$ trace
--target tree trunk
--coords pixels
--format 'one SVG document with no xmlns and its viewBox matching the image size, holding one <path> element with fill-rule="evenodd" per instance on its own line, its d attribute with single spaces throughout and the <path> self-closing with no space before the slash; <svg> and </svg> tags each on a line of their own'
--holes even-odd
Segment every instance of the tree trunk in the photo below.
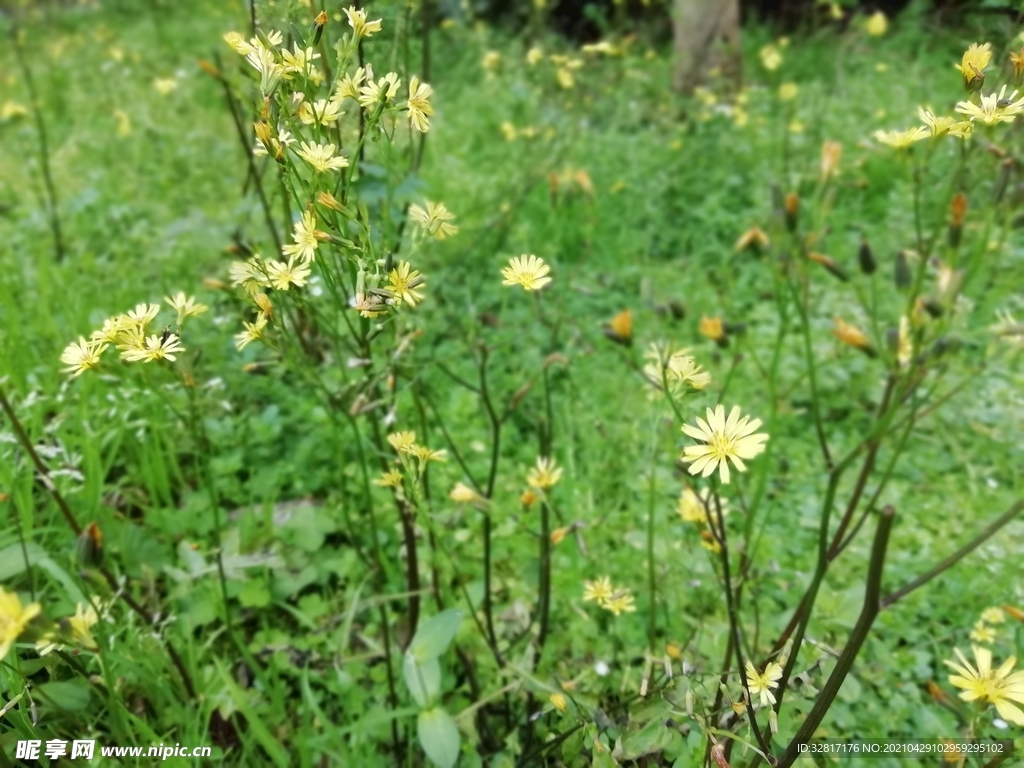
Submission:
<svg viewBox="0 0 1024 768">
<path fill-rule="evenodd" d="M 674 0 L 674 45 L 675 51 L 674 88 L 681 93 L 688 94 L 705 79 L 709 71 L 718 68 L 723 75 L 739 83 L 741 58 L 740 49 L 739 0 Z"/>
</svg>

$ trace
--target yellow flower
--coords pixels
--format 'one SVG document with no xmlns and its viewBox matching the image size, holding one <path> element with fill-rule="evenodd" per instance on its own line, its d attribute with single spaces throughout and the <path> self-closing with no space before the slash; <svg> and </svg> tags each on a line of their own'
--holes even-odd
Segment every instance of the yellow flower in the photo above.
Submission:
<svg viewBox="0 0 1024 768">
<path fill-rule="evenodd" d="M 556 692 L 549 695 L 549 700 L 553 707 L 560 712 L 564 712 L 567 706 L 567 702 L 566 698 L 563 694 Z"/>
<path fill-rule="evenodd" d="M 436 203 L 426 200 L 426 209 L 414 204 L 409 206 L 409 217 L 424 229 L 428 237 L 436 237 L 439 241 L 458 232 L 458 227 L 447 222 L 453 221 L 455 217 L 442 203 Z"/>
<path fill-rule="evenodd" d="M 431 461 L 442 462 L 447 462 L 447 450 L 443 449 L 439 450 L 430 449 L 424 446 L 413 446 L 410 452 L 418 458 L 421 463 L 427 463 Z"/>
<path fill-rule="evenodd" d="M 500 129 L 505 140 L 510 142 L 513 141 L 517 138 L 517 131 L 514 125 L 510 121 L 506 121 L 501 124 Z"/>
<path fill-rule="evenodd" d="M 714 554 L 717 554 L 721 552 L 721 545 L 709 529 L 705 529 L 700 531 L 701 542 L 701 546 Z"/>
<path fill-rule="evenodd" d="M 291 51 L 285 48 L 281 50 L 282 66 L 282 76 L 289 81 L 296 74 L 310 76 L 313 71 L 312 62 L 321 57 L 312 47 L 302 48 L 295 42 Z"/>
<path fill-rule="evenodd" d="M 541 289 L 553 280 L 548 275 L 550 268 L 542 259 L 534 255 L 525 255 L 518 257 L 513 257 L 510 261 L 508 267 L 501 270 L 504 278 L 503 285 L 510 286 L 519 285 L 528 291 Z"/>
<path fill-rule="evenodd" d="M 971 640 L 980 643 L 986 643 L 990 644 L 994 642 L 996 638 L 996 634 L 994 629 L 985 624 L 983 620 L 978 620 L 969 635 Z"/>
<path fill-rule="evenodd" d="M 556 71 L 556 78 L 561 88 L 568 90 L 573 88 L 575 84 L 573 73 L 568 67 L 559 67 Z"/>
<path fill-rule="evenodd" d="M 403 301 L 411 307 L 415 307 L 416 303 L 423 300 L 423 294 L 416 289 L 424 286 L 424 279 L 418 271 L 410 270 L 410 264 L 406 261 L 400 261 L 395 268 L 389 274 L 389 283 L 386 289 L 392 292 L 399 301 Z"/>
<path fill-rule="evenodd" d="M 131 324 L 126 315 L 118 315 L 114 317 L 106 319 L 101 329 L 93 332 L 90 337 L 92 341 L 108 343 L 115 343 L 120 340 L 123 333 Z"/>
<path fill-rule="evenodd" d="M 400 470 L 396 468 L 382 474 L 380 477 L 373 481 L 375 485 L 383 487 L 399 487 L 402 482 L 402 474 Z"/>
<path fill-rule="evenodd" d="M 297 154 L 312 166 L 315 171 L 322 173 L 332 170 L 339 170 L 349 165 L 348 159 L 343 156 L 335 156 L 335 144 L 310 144 L 302 141 Z"/>
<path fill-rule="evenodd" d="M 157 315 L 160 309 L 160 305 L 141 303 L 127 313 L 126 314 L 127 320 L 144 330 L 148 325 Z"/>
<path fill-rule="evenodd" d="M 520 503 L 525 509 L 529 509 L 537 500 L 537 494 L 529 488 L 523 492 L 520 497 Z"/>
<path fill-rule="evenodd" d="M 913 356 L 913 344 L 911 336 L 909 319 L 905 316 L 901 316 L 899 325 L 897 341 L 897 360 L 899 367 L 904 368 L 908 366 Z"/>
<path fill-rule="evenodd" d="M 965 88 L 969 91 L 979 90 L 983 84 L 985 79 L 984 71 L 990 62 L 992 54 L 990 43 L 981 44 L 973 43 L 963 55 L 961 63 L 954 65 L 957 70 L 961 72 Z"/>
<path fill-rule="evenodd" d="M 584 581 L 584 591 L 583 602 L 596 601 L 601 605 L 613 595 L 614 591 L 609 577 L 603 576 L 592 582 L 588 581 Z"/>
<path fill-rule="evenodd" d="M 413 128 L 423 133 L 429 132 L 429 122 L 428 117 L 433 114 L 433 109 L 429 102 L 429 98 L 432 94 L 432 86 L 421 82 L 414 75 L 409 82 L 409 99 L 407 104 L 410 122 Z"/>
<path fill-rule="evenodd" d="M 132 130 L 131 125 L 131 121 L 128 113 L 121 109 L 115 109 L 113 115 L 116 121 L 116 132 L 119 137 L 126 137 L 130 135 Z"/>
<path fill-rule="evenodd" d="M 244 56 L 249 54 L 253 50 L 253 46 L 248 43 L 241 34 L 235 31 L 231 31 L 222 36 L 226 43 L 239 54 Z"/>
<path fill-rule="evenodd" d="M 759 54 L 762 64 L 766 70 L 773 71 L 779 68 L 783 61 L 782 55 L 777 46 L 770 44 L 761 49 Z"/>
<path fill-rule="evenodd" d="M 348 22 L 354 31 L 354 38 L 358 40 L 361 37 L 368 37 L 376 32 L 380 32 L 382 27 L 380 19 L 368 22 L 366 19 L 366 11 L 351 6 L 344 11 L 348 18 Z"/>
<path fill-rule="evenodd" d="M 930 136 L 931 132 L 928 128 L 922 127 L 917 127 L 902 131 L 894 130 L 890 131 L 876 130 L 873 135 L 876 140 L 882 143 L 897 149 L 904 149 L 910 146 L 914 143 Z"/>
<path fill-rule="evenodd" d="M 725 337 L 725 332 L 723 323 L 720 317 L 711 317 L 703 316 L 699 325 L 699 333 L 707 338 L 716 341 L 722 341 Z"/>
<path fill-rule="evenodd" d="M 689 487 L 685 487 L 681 493 L 678 502 L 677 511 L 682 521 L 702 524 L 706 524 L 708 519 L 707 513 L 713 502 L 710 489 L 705 489 L 703 493 L 696 492 Z M 723 515 L 727 514 L 726 504 L 722 501 L 722 511 Z"/>
<path fill-rule="evenodd" d="M 361 106 L 368 110 L 375 108 L 381 102 L 386 103 L 392 101 L 400 88 L 401 81 L 396 72 L 391 72 L 376 81 L 368 80 L 366 84 L 360 88 L 360 94 L 357 100 Z"/>
<path fill-rule="evenodd" d="M 243 321 L 244 330 L 234 336 L 237 350 L 241 352 L 249 343 L 263 338 L 263 333 L 268 321 L 267 316 L 261 312 L 258 316 L 255 323 L 251 323 Z"/>
<path fill-rule="evenodd" d="M 943 116 L 939 117 L 927 109 L 921 107 L 918 111 L 919 118 L 929 129 L 933 138 L 948 135 L 961 138 L 965 138 L 971 134 L 973 127 L 970 122 L 962 121 L 957 121 L 952 117 Z"/>
<path fill-rule="evenodd" d="M 404 431 L 388 435 L 387 440 L 394 450 L 399 453 L 413 453 L 416 446 L 416 433 L 413 431 Z"/>
<path fill-rule="evenodd" d="M 998 607 L 991 607 L 986 609 L 982 612 L 980 617 L 981 621 L 991 624 L 1001 624 L 1006 622 L 1006 614 L 1004 610 Z"/>
<path fill-rule="evenodd" d="M 63 372 L 72 374 L 76 377 L 99 364 L 101 355 L 108 347 L 107 343 L 97 340 L 87 340 L 83 337 L 79 337 L 79 340 L 68 345 L 61 356 L 61 362 L 68 366 Z"/>
<path fill-rule="evenodd" d="M 302 287 L 306 285 L 312 269 L 307 262 L 303 262 L 293 257 L 286 263 L 275 260 L 268 260 L 266 264 L 267 272 L 270 284 L 274 289 L 283 291 L 288 290 L 291 285 Z"/>
<path fill-rule="evenodd" d="M 538 47 L 532 47 L 528 52 L 526 58 L 527 62 L 531 67 L 543 60 L 544 56 L 543 51 Z"/>
<path fill-rule="evenodd" d="M 177 313 L 177 322 L 180 327 L 186 318 L 199 315 L 207 311 L 207 306 L 195 302 L 194 297 L 187 297 L 184 293 L 179 291 L 172 297 L 165 297 L 164 299 Z"/>
<path fill-rule="evenodd" d="M 888 21 L 886 16 L 882 11 L 877 11 L 869 17 L 864 27 L 870 36 L 881 36 L 885 34 L 888 28 Z"/>
<path fill-rule="evenodd" d="M 979 646 L 971 646 L 977 667 L 972 666 L 965 658 L 959 649 L 954 649 L 958 662 L 946 660 L 945 664 L 957 673 L 948 677 L 951 684 L 964 690 L 959 695 L 962 700 L 993 703 L 1001 719 L 1024 727 L 1024 711 L 1011 702 L 1024 703 L 1024 671 L 1011 672 L 1016 663 L 1015 657 L 1011 657 L 996 670 L 992 670 L 992 655 L 990 650 Z"/>
<path fill-rule="evenodd" d="M 490 51 L 486 52 L 482 61 L 482 65 L 485 70 L 492 72 L 496 70 L 500 65 L 501 59 L 500 53 L 496 51 Z"/>
<path fill-rule="evenodd" d="M 343 114 L 340 108 L 340 101 L 319 99 L 311 103 L 304 101 L 297 111 L 297 115 L 302 122 L 307 125 L 331 125 L 337 122 Z"/>
<path fill-rule="evenodd" d="M 177 89 L 178 83 L 176 79 L 172 77 L 173 78 L 158 78 L 153 81 L 153 88 L 161 95 L 167 95 Z"/>
<path fill-rule="evenodd" d="M 160 335 L 149 335 L 141 346 L 134 346 L 121 352 L 121 358 L 130 362 L 149 362 L 161 360 L 176 361 L 176 353 L 187 351 L 180 343 L 179 337 L 175 334 L 166 332 Z"/>
<path fill-rule="evenodd" d="M 1004 85 L 997 94 L 982 95 L 977 105 L 969 101 L 958 102 L 955 109 L 958 113 L 967 115 L 972 122 L 981 122 L 987 125 L 994 125 L 1003 122 L 1012 122 L 1018 114 L 1024 111 L 1024 98 L 1014 101 L 1019 91 L 1014 90 L 1008 97 L 1006 93 L 1006 86 Z"/>
<path fill-rule="evenodd" d="M 749 416 L 740 417 L 740 407 L 734 406 L 726 419 L 724 406 L 718 404 L 715 409 L 707 408 L 707 421 L 698 417 L 696 426 L 684 424 L 681 431 L 704 444 L 685 448 L 683 460 L 690 463 L 689 472 L 692 476 L 701 473 L 703 477 L 708 477 L 718 468 L 723 483 L 728 484 L 730 480 L 729 460 L 741 472 L 746 470 L 744 459 L 751 459 L 764 451 L 764 444 L 769 435 L 755 432 L 761 425 L 761 420 L 755 419 L 751 421 Z"/>
<path fill-rule="evenodd" d="M 475 491 L 461 482 L 457 482 L 449 494 L 449 498 L 459 503 L 477 503 L 483 501 L 483 497 Z"/>
<path fill-rule="evenodd" d="M 232 262 L 230 269 L 230 275 L 233 286 L 242 286 L 245 291 L 251 295 L 258 293 L 262 288 L 271 286 L 266 271 L 257 255 L 245 262 Z"/>
<path fill-rule="evenodd" d="M 77 603 L 75 615 L 66 620 L 70 631 L 71 637 L 78 643 L 84 646 L 94 647 L 96 644 L 90 632 L 91 627 L 98 622 L 98 616 L 93 604 Z"/>
<path fill-rule="evenodd" d="M 294 244 L 282 246 L 282 254 L 289 257 L 297 257 L 304 263 L 309 263 L 315 260 L 315 255 L 319 241 L 329 239 L 330 235 L 316 229 L 316 219 L 314 211 L 309 209 L 302 213 L 299 221 L 294 224 L 293 233 Z"/>
<path fill-rule="evenodd" d="M 760 706 L 765 707 L 777 703 L 771 689 L 777 688 L 779 679 L 783 676 L 783 667 L 775 662 L 769 662 L 763 673 L 759 673 L 749 659 L 746 663 L 746 681 L 751 697 L 760 696 Z"/>
<path fill-rule="evenodd" d="M 332 100 L 339 104 L 346 98 L 350 98 L 354 100 L 359 100 L 360 90 L 366 78 L 366 69 L 360 66 L 353 75 L 346 74 L 339 82 Z"/>
<path fill-rule="evenodd" d="M 601 606 L 617 617 L 625 612 L 635 612 L 636 608 L 634 602 L 634 596 L 626 589 L 620 589 L 607 599 Z"/>
<path fill-rule="evenodd" d="M 10 648 L 18 638 L 32 619 L 41 612 L 41 606 L 36 602 L 23 607 L 17 595 L 6 591 L 0 586 L 0 660 L 5 658 Z"/>
<path fill-rule="evenodd" d="M 654 343 L 650 347 L 644 357 L 653 361 L 644 366 L 643 372 L 650 383 L 661 391 L 667 386 L 672 395 L 681 396 L 690 388 L 701 391 L 711 382 L 710 374 L 701 370 L 687 349 L 673 350 L 667 345 Z"/>
<path fill-rule="evenodd" d="M 1010 53 L 1009 56 L 1014 72 L 1014 81 L 1019 86 L 1024 78 L 1024 47 L 1017 53 Z"/>
<path fill-rule="evenodd" d="M 539 489 L 549 489 L 555 485 L 560 480 L 563 470 L 557 466 L 555 460 L 548 457 L 538 457 L 535 467 L 530 470 L 527 477 L 527 482 L 531 487 Z"/>
<path fill-rule="evenodd" d="M 789 101 L 793 100 L 798 96 L 799 90 L 798 86 L 792 82 L 785 82 L 779 88 L 778 93 L 781 101 Z"/>
</svg>

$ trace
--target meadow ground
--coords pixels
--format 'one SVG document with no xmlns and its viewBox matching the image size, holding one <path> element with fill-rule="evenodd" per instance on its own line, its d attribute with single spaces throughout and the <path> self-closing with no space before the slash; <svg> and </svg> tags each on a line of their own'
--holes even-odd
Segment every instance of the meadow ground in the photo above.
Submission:
<svg viewBox="0 0 1024 768">
<path fill-rule="evenodd" d="M 729 742 L 731 765 L 748 764 L 758 744 L 741 703 L 753 690 L 725 675 L 735 636 L 722 583 L 740 605 L 743 655 L 786 662 L 793 648 L 773 649 L 820 564 L 822 501 L 839 496 L 827 545 L 850 498 L 852 541 L 827 566 L 773 744 L 780 754 L 814 708 L 857 630 L 884 506 L 895 510 L 880 594 L 889 595 L 968 543 L 1022 496 L 1024 410 L 1021 330 L 1002 313 L 1024 314 L 1019 125 L 1011 121 L 894 150 L 872 134 L 916 124 L 918 104 L 948 115 L 966 95 L 954 64 L 972 41 L 993 41 L 992 83 L 1006 82 L 1003 51 L 1021 47 L 1011 27 L 939 29 L 913 9 L 878 36 L 826 27 L 780 43 L 766 28 L 744 29 L 744 86 L 739 96 L 717 80 L 688 100 L 670 95 L 671 52 L 639 36 L 614 36 L 614 50 L 583 53 L 555 37 L 524 40 L 478 24 L 431 25 L 432 117 L 418 171 L 393 174 L 416 140 L 361 164 L 357 203 L 408 248 L 403 206 L 429 198 L 455 213 L 456 236 L 416 240 L 414 267 L 427 275 L 423 301 L 396 314 L 381 380 L 353 395 L 374 331 L 356 328 L 352 349 L 335 339 L 343 318 L 320 308 L 337 287 L 320 272 L 277 322 L 299 342 L 237 346 L 233 337 L 253 315 L 245 291 L 231 286 L 231 262 L 275 249 L 266 218 L 285 242 L 299 209 L 272 162 L 255 157 L 268 202 L 257 196 L 238 130 L 252 143 L 250 72 L 221 37 L 250 23 L 242 3 L 189 1 L 146 6 L 106 1 L 34 8 L 0 56 L 0 382 L 35 450 L 22 445 L 9 412 L 0 419 L 0 585 L 42 609 L 23 637 L 0 617 L 0 690 L 11 705 L 0 719 L 0 765 L 14 764 L 18 740 L 92 738 L 109 745 L 210 744 L 223 764 L 414 764 L 447 762 L 451 734 L 423 723 L 427 712 L 456 715 L 462 764 L 703 764 L 716 741 Z M 973 644 L 991 648 L 998 664 L 1021 648 L 1023 524 L 1010 520 L 956 565 L 877 614 L 816 735 L 841 738 L 1019 737 L 1011 712 L 959 701 L 944 662 Z M 711 491 L 728 495 L 733 585 L 725 578 L 713 519 L 680 519 L 689 439 L 679 428 L 719 402 L 764 420 L 768 449 Z M 121 365 L 112 350 L 100 368 L 70 378 L 59 358 L 67 345 L 121 311 L 183 291 L 210 308 L 189 321 L 177 364 Z M 417 692 L 400 659 L 417 619 L 459 608 L 437 690 Z M 652 342 L 688 349 L 712 383 L 667 400 L 642 372 Z M 363 42 L 379 74 L 422 57 L 421 39 L 397 44 L 410 18 L 399 5 L 381 4 L 385 31 Z M 45 125 L 64 254 L 57 260 L 25 65 L 29 67 Z M 37 455 L 77 521 L 102 530 L 108 584 L 31 463 Z M 551 266 L 552 283 L 533 293 L 502 285 L 501 270 L 517 254 L 537 254 Z M 414 430 L 449 460 L 395 465 L 380 431 Z M 604 575 L 634 599 L 611 612 L 581 598 Z M 554 484 L 526 479 L 538 456 L 552 456 L 564 471 Z M 948 233 L 954 192 L 967 199 L 961 246 Z M 76 635 L 68 618 L 92 600 L 102 617 Z M 384 464 L 407 472 L 405 489 L 370 483 Z M 737 250 L 736 240 L 757 225 L 772 244 Z M 864 329 L 864 343 L 835 335 L 837 316 Z M 831 487 L 828 464 L 850 453 L 851 470 Z M 837 164 L 823 170 L 823 143 L 842 145 Z M 116 596 L 124 591 L 155 620 L 155 628 Z M 175 646 L 194 696 L 162 645 Z M 879 268 L 865 275 L 863 241 Z M 455 483 L 470 483 L 472 495 L 449 497 Z M 766 68 L 767 45 L 783 62 Z M 410 576 L 410 542 L 421 559 Z"/>
</svg>

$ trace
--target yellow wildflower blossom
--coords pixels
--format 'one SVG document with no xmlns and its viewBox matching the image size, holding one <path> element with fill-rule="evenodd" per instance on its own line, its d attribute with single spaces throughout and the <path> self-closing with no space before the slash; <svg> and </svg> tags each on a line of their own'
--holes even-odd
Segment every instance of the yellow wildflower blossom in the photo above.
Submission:
<svg viewBox="0 0 1024 768">
<path fill-rule="evenodd" d="M 354 38 L 357 40 L 362 37 L 370 37 L 373 33 L 380 32 L 382 28 L 382 20 L 367 21 L 366 17 L 367 15 L 365 10 L 355 8 L 355 6 L 351 6 L 344 11 L 354 32 Z"/>
<path fill-rule="evenodd" d="M 69 367 L 64 369 L 64 373 L 71 373 L 75 378 L 84 372 L 95 367 L 99 364 L 101 355 L 107 348 L 108 344 L 97 340 L 87 340 L 83 337 L 79 337 L 79 340 L 68 345 L 62 354 L 60 360 Z"/>
<path fill-rule="evenodd" d="M 17 595 L 6 591 L 0 586 L 0 660 L 5 658 L 10 648 L 17 640 L 32 619 L 41 612 L 41 606 L 36 602 L 23 607 Z"/>
<path fill-rule="evenodd" d="M 551 282 L 552 278 L 547 276 L 551 268 L 541 259 L 534 255 L 525 255 L 518 257 L 513 257 L 510 261 L 508 266 L 501 271 L 504 278 L 503 285 L 510 286 L 519 285 L 528 291 L 541 289 L 546 285 Z"/>
<path fill-rule="evenodd" d="M 529 472 L 527 478 L 527 482 L 531 487 L 539 489 L 549 489 L 555 485 L 560 480 L 563 470 L 557 466 L 554 459 L 547 457 L 538 457 L 536 464 Z"/>
<path fill-rule="evenodd" d="M 1020 726 L 1024 726 L 1024 712 L 1013 703 L 1024 703 L 1024 671 L 1012 672 L 1017 658 L 1011 657 L 996 670 L 992 670 L 992 655 L 990 650 L 979 646 L 971 646 L 977 667 L 969 663 L 959 649 L 955 649 L 957 661 L 944 661 L 957 674 L 949 676 L 949 683 L 963 690 L 959 697 L 966 701 L 977 701 L 994 705 L 1000 718 Z"/>
<path fill-rule="evenodd" d="M 727 485 L 730 481 L 729 461 L 741 472 L 746 470 L 744 459 L 750 460 L 764 451 L 764 442 L 768 440 L 768 434 L 754 432 L 761 426 L 761 419 L 750 420 L 749 416 L 740 417 L 740 407 L 733 407 L 726 419 L 724 406 L 720 404 L 713 409 L 707 408 L 707 421 L 698 417 L 696 426 L 684 424 L 681 431 L 703 444 L 685 447 L 683 460 L 690 463 L 689 472 L 692 476 L 700 473 L 706 478 L 718 469 L 723 483 Z"/>
<path fill-rule="evenodd" d="M 771 690 L 778 687 L 778 681 L 782 678 L 783 670 L 781 665 L 775 662 L 769 662 L 763 673 L 759 673 L 749 659 L 746 663 L 746 675 L 747 687 L 752 697 L 759 696 L 761 708 L 776 704 L 776 699 Z"/>
<path fill-rule="evenodd" d="M 985 79 L 984 72 L 991 60 L 992 52 L 990 43 L 979 44 L 974 42 L 963 55 L 961 63 L 953 65 L 962 74 L 965 90 L 974 91 L 981 89 Z"/>
<path fill-rule="evenodd" d="M 433 109 L 429 101 L 433 91 L 431 86 L 421 82 L 414 75 L 409 82 L 409 97 L 407 105 L 410 123 L 418 131 L 425 133 L 429 131 L 429 122 L 428 117 L 433 114 Z"/>
<path fill-rule="evenodd" d="M 426 209 L 415 204 L 409 205 L 409 213 L 410 219 L 421 226 L 425 231 L 428 237 L 436 237 L 439 241 L 458 232 L 458 227 L 449 223 L 456 217 L 442 204 L 426 200 Z"/>
</svg>

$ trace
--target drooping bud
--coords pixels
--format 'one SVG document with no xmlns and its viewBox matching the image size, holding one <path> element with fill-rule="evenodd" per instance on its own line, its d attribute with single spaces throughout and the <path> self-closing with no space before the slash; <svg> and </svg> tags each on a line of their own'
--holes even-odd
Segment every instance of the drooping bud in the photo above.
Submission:
<svg viewBox="0 0 1024 768">
<path fill-rule="evenodd" d="M 806 255 L 810 260 L 816 262 L 822 266 L 840 281 L 845 282 L 849 281 L 849 276 L 845 270 L 832 258 L 823 254 L 815 252 L 810 252 Z"/>
<path fill-rule="evenodd" d="M 874 273 L 878 267 L 867 239 L 862 239 L 858 252 L 858 260 L 860 268 L 863 274 L 869 275 Z"/>
</svg>

